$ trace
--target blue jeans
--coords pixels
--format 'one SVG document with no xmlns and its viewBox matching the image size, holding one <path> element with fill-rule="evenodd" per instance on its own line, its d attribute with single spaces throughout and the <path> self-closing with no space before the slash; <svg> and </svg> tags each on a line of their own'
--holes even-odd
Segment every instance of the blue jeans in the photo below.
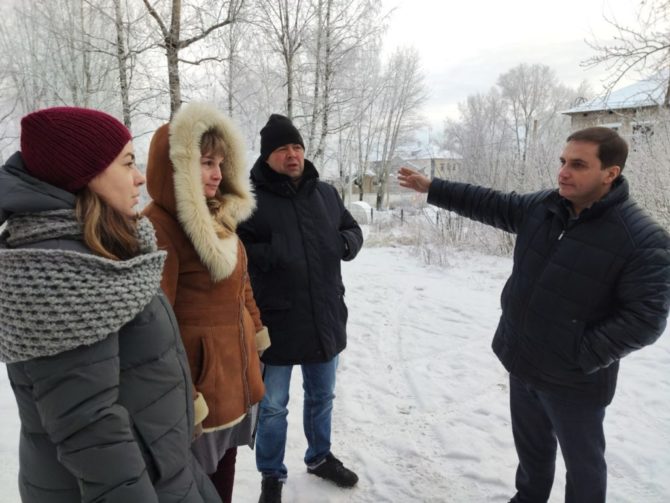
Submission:
<svg viewBox="0 0 670 503">
<path fill-rule="evenodd" d="M 511 501 L 515 503 L 543 503 L 548 501 L 554 478 L 557 442 L 561 449 L 566 468 L 565 503 L 605 503 L 606 497 L 607 470 L 605 458 L 605 440 L 603 426 L 605 406 L 571 402 L 556 396 L 540 391 L 510 375 L 510 400 L 513 436 L 519 460 L 516 476 L 517 493 Z"/>
<path fill-rule="evenodd" d="M 285 481 L 288 472 L 284 462 L 288 422 L 287 422 L 290 381 L 293 366 L 265 365 L 264 375 L 265 393 L 260 405 L 256 441 L 256 468 L 266 477 L 276 477 Z M 304 399 L 303 426 L 308 445 L 304 460 L 307 465 L 318 464 L 330 451 L 331 422 L 338 355 L 328 362 L 313 364 L 302 364 Z"/>
</svg>

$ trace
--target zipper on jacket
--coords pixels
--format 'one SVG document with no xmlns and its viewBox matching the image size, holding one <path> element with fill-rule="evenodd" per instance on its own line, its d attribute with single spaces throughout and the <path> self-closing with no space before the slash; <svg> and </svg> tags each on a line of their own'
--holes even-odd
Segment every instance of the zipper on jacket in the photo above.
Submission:
<svg viewBox="0 0 670 503">
<path fill-rule="evenodd" d="M 246 337 L 244 327 L 244 311 L 246 308 L 246 300 L 245 291 L 246 283 L 248 280 L 248 271 L 245 270 L 241 283 L 241 288 L 239 312 L 238 318 L 240 338 L 242 362 L 242 375 L 246 406 L 246 413 L 248 413 L 251 406 L 251 394 L 248 374 L 250 354 L 248 356 L 246 345 Z M 245 258 L 245 268 L 246 270 L 246 256 Z"/>
<path fill-rule="evenodd" d="M 541 277 L 544 273 L 546 269 L 549 264 L 551 258 L 555 254 L 560 241 L 561 241 L 571 226 L 569 222 L 566 222 L 564 227 L 561 231 L 559 235 L 556 240 L 551 247 L 550 251 L 547 255 L 546 260 L 538 276 Z M 535 286 L 531 293 L 525 301 L 522 309 L 520 318 L 522 327 L 525 324 L 530 298 L 534 295 L 535 291 Z"/>
</svg>

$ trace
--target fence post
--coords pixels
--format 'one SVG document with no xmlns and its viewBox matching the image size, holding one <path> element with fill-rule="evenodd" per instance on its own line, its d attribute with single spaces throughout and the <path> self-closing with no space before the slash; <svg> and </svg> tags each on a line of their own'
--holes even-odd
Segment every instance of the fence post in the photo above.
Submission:
<svg viewBox="0 0 670 503">
<path fill-rule="evenodd" d="M 402 207 L 401 209 L 400 215 L 401 219 L 401 225 L 405 224 L 404 223 L 404 210 Z"/>
<path fill-rule="evenodd" d="M 371 206 L 370 213 L 370 223 L 373 223 L 374 219 L 374 210 Z"/>
</svg>

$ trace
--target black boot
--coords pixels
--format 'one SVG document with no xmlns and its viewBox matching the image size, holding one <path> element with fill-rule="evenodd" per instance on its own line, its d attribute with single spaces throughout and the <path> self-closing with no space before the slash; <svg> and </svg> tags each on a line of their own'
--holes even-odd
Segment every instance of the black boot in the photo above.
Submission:
<svg viewBox="0 0 670 503">
<path fill-rule="evenodd" d="M 278 478 L 274 477 L 264 477 L 262 480 L 262 487 L 261 494 L 259 499 L 259 503 L 281 503 L 281 495 L 283 483 Z"/>
<path fill-rule="evenodd" d="M 321 463 L 315 466 L 307 468 L 308 473 L 316 475 L 324 479 L 335 483 L 337 486 L 347 488 L 353 487 L 358 481 L 358 476 L 352 471 L 345 467 L 342 462 L 329 453 Z"/>
</svg>

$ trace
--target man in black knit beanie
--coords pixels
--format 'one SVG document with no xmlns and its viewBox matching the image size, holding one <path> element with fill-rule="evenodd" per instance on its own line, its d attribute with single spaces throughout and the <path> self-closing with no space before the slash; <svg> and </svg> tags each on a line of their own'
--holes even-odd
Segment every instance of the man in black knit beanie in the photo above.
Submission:
<svg viewBox="0 0 670 503">
<path fill-rule="evenodd" d="M 308 472 L 343 487 L 353 487 L 358 481 L 357 475 L 345 467 L 330 451 L 331 422 L 338 355 L 346 346 L 347 311 L 340 268 L 341 260 L 352 260 L 364 244 L 361 229 L 345 207 L 335 187 L 321 181 L 314 165 L 304 158 L 304 142 L 298 130 L 287 117 L 273 113 L 261 131 L 261 154 L 251 171 L 251 179 L 257 196 L 257 210 L 251 218 L 238 227 L 238 233 L 248 252 L 251 283 L 264 325 L 270 330 L 271 347 L 263 353 L 265 394 L 260 406 L 256 445 L 257 468 L 263 475 L 260 503 L 280 503 L 282 486 L 289 473 L 284 463 L 290 379 L 293 365 L 300 365 L 303 373 L 304 403 L 303 425 L 308 444 L 304 459 Z"/>
</svg>

